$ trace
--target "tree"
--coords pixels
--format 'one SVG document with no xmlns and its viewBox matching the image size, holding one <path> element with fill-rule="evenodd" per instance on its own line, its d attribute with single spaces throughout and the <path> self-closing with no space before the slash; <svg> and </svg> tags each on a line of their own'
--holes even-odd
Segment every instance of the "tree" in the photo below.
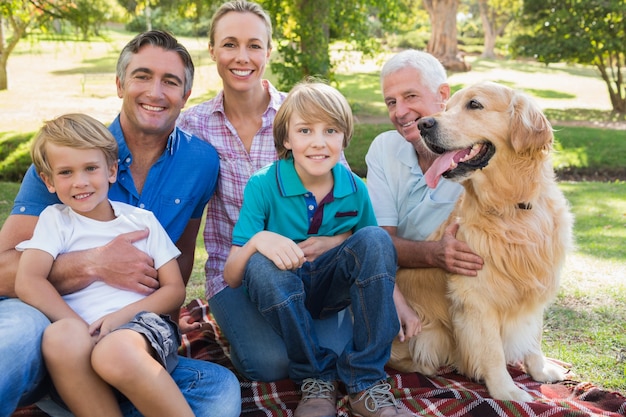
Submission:
<svg viewBox="0 0 626 417">
<path fill-rule="evenodd" d="M 0 3 L 0 90 L 6 90 L 8 86 L 7 66 L 9 57 L 26 31 L 30 23 L 35 17 L 37 12 L 35 7 L 25 0 L 8 0 Z M 5 32 L 6 27 L 10 28 L 10 31 Z"/>
<path fill-rule="evenodd" d="M 97 31 L 102 22 L 107 18 L 107 14 L 103 11 L 107 9 L 106 0 L 1 0 L 0 5 L 0 90 L 6 90 L 8 86 L 7 65 L 10 56 L 19 42 L 23 38 L 32 30 L 36 29 L 43 30 L 52 25 L 54 19 L 68 21 L 80 30 L 83 38 L 87 37 L 91 30 Z"/>
<path fill-rule="evenodd" d="M 571 62 L 596 66 L 607 86 L 613 111 L 622 115 L 626 114 L 626 86 L 623 74 L 626 64 L 624 47 L 626 36 L 626 2 L 621 0 L 524 0 L 522 24 L 529 29 L 529 33 L 518 36 L 513 43 L 514 52 L 518 55 L 534 57 L 547 64 L 559 62 Z"/>
<path fill-rule="evenodd" d="M 439 59 L 445 68 L 452 71 L 467 71 L 471 68 L 464 60 L 458 51 L 457 30 L 457 13 L 459 0 L 423 0 L 423 4 L 429 15 L 431 26 L 431 35 L 427 47 L 427 51 Z"/>
<path fill-rule="evenodd" d="M 481 56 L 485 58 L 496 58 L 495 49 L 496 39 L 504 34 L 506 28 L 513 20 L 516 14 L 521 7 L 522 0 L 478 0 L 478 6 L 484 34 L 484 48 Z"/>
<path fill-rule="evenodd" d="M 330 40 L 345 40 L 349 46 L 366 53 L 372 53 L 379 50 L 380 46 L 374 32 L 377 25 L 389 28 L 394 25 L 398 13 L 410 4 L 410 0 L 388 2 L 383 0 L 266 0 L 262 3 L 272 18 L 279 57 L 270 64 L 272 69 L 279 77 L 279 88 L 288 89 L 305 76 L 316 76 L 326 79 L 332 79 L 332 66 L 330 52 Z"/>
</svg>

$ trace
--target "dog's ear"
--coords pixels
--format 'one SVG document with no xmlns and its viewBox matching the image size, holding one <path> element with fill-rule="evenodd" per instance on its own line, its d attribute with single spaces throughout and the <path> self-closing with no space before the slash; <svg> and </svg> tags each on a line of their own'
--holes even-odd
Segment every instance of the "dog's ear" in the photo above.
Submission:
<svg viewBox="0 0 626 417">
<path fill-rule="evenodd" d="M 551 151 L 553 142 L 553 130 L 551 125 L 541 110 L 537 103 L 524 93 L 519 92 L 515 92 L 511 102 L 512 111 L 511 126 L 511 143 L 514 149 L 518 153 L 524 153 L 530 151 Z"/>
</svg>

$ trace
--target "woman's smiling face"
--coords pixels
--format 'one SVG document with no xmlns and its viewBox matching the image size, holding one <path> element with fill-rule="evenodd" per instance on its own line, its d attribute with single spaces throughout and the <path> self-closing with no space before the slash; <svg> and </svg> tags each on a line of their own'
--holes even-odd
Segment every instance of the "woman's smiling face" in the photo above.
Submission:
<svg viewBox="0 0 626 417">
<path fill-rule="evenodd" d="M 214 33 L 214 45 L 209 47 L 210 54 L 217 64 L 218 73 L 222 79 L 225 88 L 232 88 L 238 90 L 246 90 L 257 86 L 263 76 L 271 51 L 268 47 L 269 43 L 265 22 L 257 15 L 247 12 L 242 13 L 233 11 L 222 16 L 217 23 Z"/>
</svg>

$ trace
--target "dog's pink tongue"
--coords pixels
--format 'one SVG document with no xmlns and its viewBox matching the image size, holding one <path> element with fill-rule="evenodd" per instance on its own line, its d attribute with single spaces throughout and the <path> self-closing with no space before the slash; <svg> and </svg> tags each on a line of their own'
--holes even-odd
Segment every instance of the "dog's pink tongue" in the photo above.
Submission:
<svg viewBox="0 0 626 417">
<path fill-rule="evenodd" d="M 449 169 L 456 155 L 460 153 L 459 151 L 450 151 L 441 155 L 435 160 L 431 166 L 424 175 L 426 182 L 429 187 L 435 189 L 440 179 L 441 175 Z"/>
</svg>

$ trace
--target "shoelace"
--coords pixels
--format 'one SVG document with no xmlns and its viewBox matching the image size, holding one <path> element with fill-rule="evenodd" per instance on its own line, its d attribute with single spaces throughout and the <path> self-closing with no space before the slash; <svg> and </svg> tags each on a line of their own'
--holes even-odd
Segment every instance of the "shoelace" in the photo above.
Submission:
<svg viewBox="0 0 626 417">
<path fill-rule="evenodd" d="M 367 410 L 371 412 L 376 412 L 378 409 L 391 406 L 397 408 L 397 404 L 393 395 L 390 391 L 391 387 L 389 383 L 382 383 L 371 388 L 364 393 L 364 397 L 365 395 L 369 396 L 372 401 L 365 400 L 364 403 Z M 373 404 L 373 408 L 370 408 L 370 404 L 374 403 Z"/>
<path fill-rule="evenodd" d="M 309 378 L 304 380 L 301 387 L 302 395 L 302 400 L 314 398 L 319 398 L 332 399 L 332 395 L 331 395 L 335 388 L 331 382 L 329 382 L 317 379 L 313 379 Z"/>
</svg>

